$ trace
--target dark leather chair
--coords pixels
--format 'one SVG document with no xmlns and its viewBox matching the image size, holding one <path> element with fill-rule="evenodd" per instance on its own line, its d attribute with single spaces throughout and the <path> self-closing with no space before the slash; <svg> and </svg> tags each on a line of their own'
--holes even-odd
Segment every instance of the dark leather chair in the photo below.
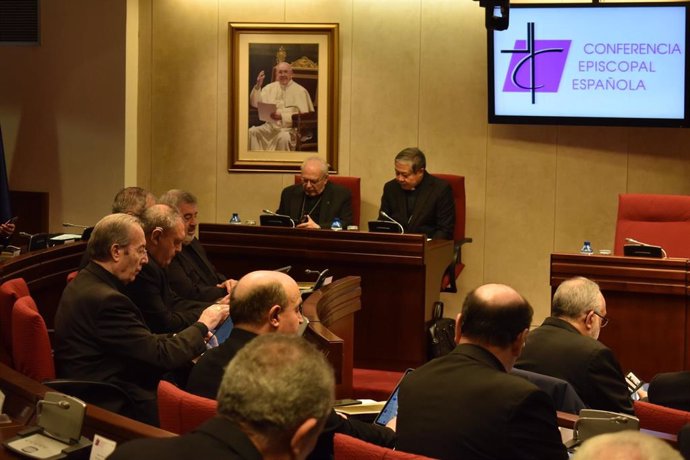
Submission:
<svg viewBox="0 0 690 460">
<path fill-rule="evenodd" d="M 441 287 L 441 292 L 446 292 L 457 293 L 456 281 L 466 264 L 462 263 L 461 251 L 462 245 L 466 243 L 473 242 L 471 238 L 466 237 L 465 233 L 466 221 L 466 207 L 465 184 L 464 176 L 453 175 L 449 174 L 435 174 L 433 175 L 450 183 L 452 189 L 455 205 L 455 228 L 453 237 L 454 245 L 453 261 L 446 270 L 443 276 Z"/>
</svg>

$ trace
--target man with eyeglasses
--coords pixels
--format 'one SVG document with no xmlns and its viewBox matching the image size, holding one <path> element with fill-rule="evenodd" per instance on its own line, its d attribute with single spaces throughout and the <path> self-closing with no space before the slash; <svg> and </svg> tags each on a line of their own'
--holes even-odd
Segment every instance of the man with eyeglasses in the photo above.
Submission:
<svg viewBox="0 0 690 460">
<path fill-rule="evenodd" d="M 422 233 L 432 239 L 453 239 L 455 223 L 455 204 L 451 187 L 449 183 L 430 174 L 426 170 L 426 159 L 424 154 L 419 148 L 409 147 L 399 152 L 395 159 L 395 178 L 387 182 L 384 186 L 381 202 L 380 211 L 384 219 L 389 220 L 383 213 L 402 226 L 406 233 Z"/>
<path fill-rule="evenodd" d="M 339 218 L 343 228 L 353 224 L 352 200 L 351 193 L 346 187 L 328 182 L 328 165 L 322 158 L 314 156 L 306 159 L 301 166 L 301 183 L 286 187 L 281 194 L 280 204 L 276 213 L 289 216 L 297 223 L 297 228 L 330 228 L 334 219 Z"/>
<path fill-rule="evenodd" d="M 210 261 L 205 250 L 196 236 L 196 230 L 198 222 L 198 205 L 197 199 L 192 193 L 178 189 L 170 189 L 159 198 L 159 204 L 166 204 L 177 209 L 185 224 L 185 237 L 182 244 L 182 251 L 176 254 L 167 269 L 170 286 L 176 294 L 187 299 L 206 301 L 212 302 L 221 299 L 230 293 L 237 280 L 229 280 L 222 274 L 218 272 Z"/>
<path fill-rule="evenodd" d="M 183 366 L 206 350 L 205 336 L 227 317 L 227 310 L 211 309 L 204 311 L 198 319 L 175 335 L 155 334 L 148 328 L 139 309 L 124 293 L 125 286 L 133 281 L 148 261 L 145 237 L 139 220 L 134 216 L 119 213 L 106 216 L 96 224 L 87 248 L 91 261 L 64 290 L 55 318 L 55 338 L 54 345 L 56 372 L 59 378 L 106 382 L 118 386 L 126 392 L 134 403 L 134 407 L 107 394 L 96 405 L 157 426 L 156 392 L 158 383 L 163 373 Z"/>
<path fill-rule="evenodd" d="M 572 385 L 585 404 L 590 408 L 625 413 L 634 414 L 632 401 L 619 363 L 611 350 L 597 340 L 601 329 L 606 326 L 608 322 L 605 299 L 596 283 L 584 277 L 575 277 L 561 283 L 555 292 L 552 303 L 551 316 L 545 319 L 541 326 L 530 332 L 524 349 L 515 366 L 521 369 L 548 375 L 568 381 Z"/>
<path fill-rule="evenodd" d="M 149 260 L 134 281 L 127 286 L 126 293 L 140 309 L 149 328 L 156 333 L 177 333 L 197 321 L 202 312 L 208 309 L 228 310 L 228 298 L 217 302 L 194 300 L 180 297 L 170 286 L 166 270 L 175 256 L 181 249 L 186 234 L 183 219 L 175 209 L 165 204 L 156 204 L 146 209 L 141 217 Z"/>
</svg>

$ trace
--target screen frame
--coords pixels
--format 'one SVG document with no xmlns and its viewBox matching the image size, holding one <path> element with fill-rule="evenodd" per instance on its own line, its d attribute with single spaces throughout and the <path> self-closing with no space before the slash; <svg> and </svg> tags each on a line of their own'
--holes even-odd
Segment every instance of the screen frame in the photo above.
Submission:
<svg viewBox="0 0 690 460">
<path fill-rule="evenodd" d="M 685 40 L 684 44 L 685 64 L 684 118 L 641 118 L 581 116 L 568 116 L 500 115 L 496 115 L 494 53 L 494 33 L 504 33 L 500 31 L 487 30 L 487 48 L 488 120 L 489 124 L 571 125 L 580 126 L 619 126 L 642 127 L 666 127 L 685 128 L 690 127 L 690 56 L 689 52 L 690 38 L 690 1 L 676 2 L 600 3 L 535 3 L 511 4 L 510 9 L 527 9 L 542 8 L 546 9 L 585 8 L 589 9 L 630 7 L 634 8 L 665 7 L 685 7 Z"/>
</svg>

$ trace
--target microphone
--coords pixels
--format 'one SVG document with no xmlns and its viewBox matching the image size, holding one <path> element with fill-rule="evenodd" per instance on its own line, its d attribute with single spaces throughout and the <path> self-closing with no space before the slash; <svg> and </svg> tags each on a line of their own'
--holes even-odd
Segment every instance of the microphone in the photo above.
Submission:
<svg viewBox="0 0 690 460">
<path fill-rule="evenodd" d="M 35 235 L 31 234 L 30 234 L 26 232 L 20 231 L 19 234 L 21 236 L 31 238 Z"/>
<path fill-rule="evenodd" d="M 625 240 L 628 243 L 630 243 L 638 245 L 644 247 L 658 248 L 661 252 L 662 257 L 664 258 L 668 257 L 666 251 L 660 246 L 654 245 L 642 242 L 639 241 L 632 238 L 626 237 Z"/>
<path fill-rule="evenodd" d="M 57 406 L 62 409 L 69 409 L 71 406 L 69 402 L 64 400 L 56 401 L 51 401 L 47 400 L 43 399 L 45 400 L 39 400 L 38 403 L 39 406 L 48 405 L 53 405 Z"/>
<path fill-rule="evenodd" d="M 386 212 L 381 210 L 380 213 L 380 214 L 388 220 L 396 224 L 400 229 L 400 233 L 403 234 L 404 234 L 404 229 L 402 225 L 397 221 L 388 215 Z"/>
<path fill-rule="evenodd" d="M 80 228 L 84 229 L 89 228 L 89 227 L 85 225 L 77 224 L 67 222 L 65 222 L 61 224 L 64 227 L 69 227 Z"/>
<path fill-rule="evenodd" d="M 295 227 L 295 222 L 290 216 L 276 213 L 267 209 L 262 209 L 262 212 L 269 215 L 288 219 L 291 223 L 293 228 Z"/>
<path fill-rule="evenodd" d="M 641 242 L 632 238 L 625 238 L 625 241 L 629 243 L 636 244 L 643 246 L 654 246 L 649 244 Z"/>
</svg>

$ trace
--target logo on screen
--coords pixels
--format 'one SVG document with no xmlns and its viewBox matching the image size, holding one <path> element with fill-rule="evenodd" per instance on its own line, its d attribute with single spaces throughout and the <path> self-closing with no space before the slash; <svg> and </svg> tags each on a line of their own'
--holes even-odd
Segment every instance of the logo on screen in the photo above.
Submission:
<svg viewBox="0 0 690 460">
<path fill-rule="evenodd" d="M 560 84 L 571 43 L 571 40 L 535 40 L 535 25 L 530 21 L 527 25 L 527 40 L 516 40 L 514 49 L 501 50 L 501 53 L 512 54 L 503 88 L 503 92 L 530 92 L 532 104 L 536 104 L 536 93 L 557 92 Z"/>
</svg>

